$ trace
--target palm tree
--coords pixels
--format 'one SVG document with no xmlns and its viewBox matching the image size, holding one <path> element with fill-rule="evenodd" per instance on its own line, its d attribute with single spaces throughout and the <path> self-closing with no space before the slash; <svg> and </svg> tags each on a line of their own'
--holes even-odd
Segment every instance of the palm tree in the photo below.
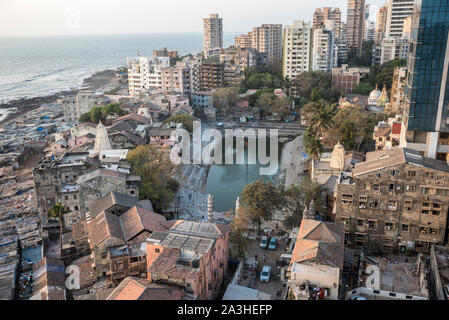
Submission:
<svg viewBox="0 0 449 320">
<path fill-rule="evenodd" d="M 51 218 L 58 219 L 59 223 L 60 234 L 59 241 L 60 249 L 60 253 L 62 256 L 62 242 L 63 220 L 63 216 L 67 211 L 63 205 L 59 203 L 57 203 L 51 207 L 48 212 L 49 217 Z"/>
<path fill-rule="evenodd" d="M 322 153 L 324 149 L 322 144 L 319 138 L 317 133 L 313 128 L 309 126 L 306 131 L 303 138 L 303 143 L 306 153 L 313 159 L 318 159 Z"/>
</svg>

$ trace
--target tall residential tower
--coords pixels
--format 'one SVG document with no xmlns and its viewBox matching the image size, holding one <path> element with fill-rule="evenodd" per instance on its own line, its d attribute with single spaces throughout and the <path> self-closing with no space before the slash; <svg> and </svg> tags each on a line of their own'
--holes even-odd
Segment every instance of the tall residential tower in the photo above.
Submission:
<svg viewBox="0 0 449 320">
<path fill-rule="evenodd" d="M 210 14 L 209 18 L 203 18 L 203 48 L 205 59 L 209 56 L 210 52 L 219 49 L 223 48 L 223 19 L 219 18 L 219 14 Z"/>
<path fill-rule="evenodd" d="M 362 53 L 363 39 L 364 32 L 365 14 L 365 0 L 348 0 L 347 22 L 346 27 L 346 34 L 347 44 L 349 48 L 354 48 L 360 57 Z"/>
</svg>

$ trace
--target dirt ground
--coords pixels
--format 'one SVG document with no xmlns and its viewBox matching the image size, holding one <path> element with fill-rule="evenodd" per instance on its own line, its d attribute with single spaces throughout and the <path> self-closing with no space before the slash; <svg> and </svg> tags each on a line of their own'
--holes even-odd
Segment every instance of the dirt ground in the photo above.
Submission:
<svg viewBox="0 0 449 320">
<path fill-rule="evenodd" d="M 247 286 L 272 295 L 272 299 L 275 300 L 282 299 L 286 289 L 285 285 L 286 281 L 282 282 L 280 279 L 281 268 L 277 266 L 276 262 L 283 253 L 285 253 L 286 241 L 278 238 L 278 244 L 276 250 L 264 249 L 260 248 L 260 240 L 249 240 L 246 257 L 249 258 L 255 258 L 256 255 L 259 263 L 259 272 L 253 272 L 249 270 L 244 270 L 240 281 L 238 285 Z M 271 272 L 270 281 L 267 283 L 260 282 L 260 271 L 264 265 L 269 265 L 271 268 Z M 263 258 L 264 254 L 266 257 L 266 262 Z"/>
</svg>

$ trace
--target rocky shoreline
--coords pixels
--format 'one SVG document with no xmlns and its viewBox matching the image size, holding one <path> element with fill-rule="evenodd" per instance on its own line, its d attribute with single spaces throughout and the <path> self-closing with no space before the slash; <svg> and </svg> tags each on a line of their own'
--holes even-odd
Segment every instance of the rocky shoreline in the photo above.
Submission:
<svg viewBox="0 0 449 320">
<path fill-rule="evenodd" d="M 50 103 L 56 103 L 57 99 L 61 96 L 68 95 L 73 95 L 77 93 L 81 90 L 90 90 L 95 91 L 107 85 L 111 82 L 115 75 L 116 70 L 106 70 L 98 72 L 87 78 L 83 80 L 82 87 L 78 89 L 68 90 L 61 91 L 57 93 L 41 97 L 25 98 L 14 100 L 4 104 L 0 104 L 0 109 L 5 109 L 16 108 L 18 112 L 9 113 L 6 118 L 2 121 L 0 123 L 1 124 L 13 119 L 41 106 L 39 105 Z"/>
</svg>

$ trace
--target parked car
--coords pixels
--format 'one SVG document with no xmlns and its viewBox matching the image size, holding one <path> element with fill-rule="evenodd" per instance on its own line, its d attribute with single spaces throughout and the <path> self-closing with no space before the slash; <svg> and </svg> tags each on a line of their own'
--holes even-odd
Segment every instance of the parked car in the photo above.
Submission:
<svg viewBox="0 0 449 320">
<path fill-rule="evenodd" d="M 366 298 L 359 296 L 356 296 L 352 297 L 352 300 L 368 300 Z"/>
<path fill-rule="evenodd" d="M 268 238 L 267 236 L 263 236 L 260 243 L 260 247 L 264 249 L 266 249 L 268 246 Z"/>
<path fill-rule="evenodd" d="M 271 267 L 269 266 L 264 266 L 260 274 L 260 282 L 266 282 L 268 283 L 270 279 L 271 271 Z"/>
<path fill-rule="evenodd" d="M 269 249 L 272 250 L 276 250 L 277 246 L 277 239 L 276 237 L 272 237 L 269 243 Z"/>
</svg>

